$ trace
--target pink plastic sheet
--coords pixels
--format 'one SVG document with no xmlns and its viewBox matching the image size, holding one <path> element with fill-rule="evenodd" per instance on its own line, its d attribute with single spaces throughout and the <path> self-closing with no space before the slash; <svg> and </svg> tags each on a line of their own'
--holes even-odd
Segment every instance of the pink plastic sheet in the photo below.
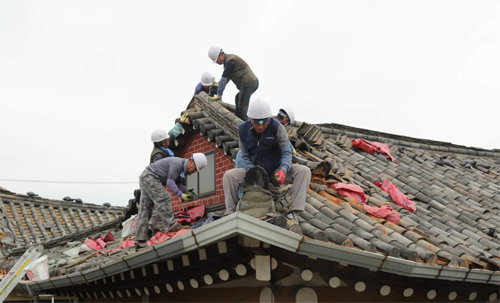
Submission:
<svg viewBox="0 0 500 303">
<path fill-rule="evenodd" d="M 383 154 L 388 159 L 392 161 L 393 161 L 397 160 L 392 155 L 390 150 L 387 145 L 379 142 L 373 142 L 363 139 L 353 139 L 352 142 L 353 147 L 362 149 L 367 152 L 371 154 L 373 154 L 377 152 Z"/>
<path fill-rule="evenodd" d="M 389 194 L 390 198 L 398 205 L 408 210 L 409 212 L 414 213 L 416 212 L 416 203 L 410 200 L 406 195 L 402 194 L 396 185 L 386 179 L 382 183 L 378 180 L 374 181 L 375 185 L 379 186 L 382 190 Z"/>
<path fill-rule="evenodd" d="M 167 232 L 163 233 L 159 232 L 148 241 L 147 244 L 148 246 L 152 246 L 168 240 L 186 233 L 192 230 L 190 229 L 182 229 L 177 232 L 173 233 Z"/>
<path fill-rule="evenodd" d="M 380 207 L 372 206 L 367 205 L 367 198 L 364 192 L 360 186 L 354 184 L 337 183 L 327 185 L 332 188 L 341 195 L 345 196 L 349 196 L 355 199 L 360 203 L 364 205 L 365 210 L 369 213 L 373 215 L 387 220 L 396 224 L 399 224 L 400 218 L 399 214 L 395 211 L 394 211 L 390 205 L 384 205 Z"/>
<path fill-rule="evenodd" d="M 198 206 L 192 207 L 186 210 L 179 211 L 175 216 L 177 219 L 178 224 L 179 224 L 183 225 L 192 223 L 198 220 L 204 216 L 205 214 L 205 205 L 202 205 Z"/>
<path fill-rule="evenodd" d="M 339 194 L 345 196 L 349 196 L 355 199 L 359 202 L 363 204 L 366 204 L 367 200 L 366 196 L 364 192 L 360 186 L 353 184 L 337 183 L 333 183 L 335 184 L 329 184 L 328 187 L 332 188 Z"/>
</svg>

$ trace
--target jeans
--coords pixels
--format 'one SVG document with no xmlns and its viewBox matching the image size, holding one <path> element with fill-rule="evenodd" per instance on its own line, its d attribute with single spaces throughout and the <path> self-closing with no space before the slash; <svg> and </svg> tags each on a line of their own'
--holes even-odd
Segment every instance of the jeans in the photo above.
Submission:
<svg viewBox="0 0 500 303">
<path fill-rule="evenodd" d="M 251 95 L 258 89 L 259 83 L 258 79 L 255 80 L 255 81 L 247 85 L 243 85 L 243 86 L 235 97 L 236 115 L 237 116 L 244 121 L 248 120 L 247 114 L 248 108 L 249 103 Z"/>
</svg>

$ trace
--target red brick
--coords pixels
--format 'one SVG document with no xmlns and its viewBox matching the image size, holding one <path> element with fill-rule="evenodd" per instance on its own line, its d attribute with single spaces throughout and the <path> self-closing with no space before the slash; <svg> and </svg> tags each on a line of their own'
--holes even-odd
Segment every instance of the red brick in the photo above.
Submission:
<svg viewBox="0 0 500 303">
<path fill-rule="evenodd" d="M 184 151 L 183 157 L 187 158 L 196 152 L 204 152 L 215 151 L 216 167 L 216 190 L 214 195 L 188 203 L 182 203 L 179 197 L 173 198 L 173 206 L 174 210 L 177 210 L 197 205 L 209 205 L 222 202 L 224 201 L 224 195 L 222 183 L 222 179 L 225 172 L 230 169 L 234 168 L 234 163 L 231 157 L 223 154 L 222 150 L 216 147 L 214 142 L 209 142 L 206 137 L 201 136 L 198 132 L 185 140 L 187 147 Z"/>
</svg>

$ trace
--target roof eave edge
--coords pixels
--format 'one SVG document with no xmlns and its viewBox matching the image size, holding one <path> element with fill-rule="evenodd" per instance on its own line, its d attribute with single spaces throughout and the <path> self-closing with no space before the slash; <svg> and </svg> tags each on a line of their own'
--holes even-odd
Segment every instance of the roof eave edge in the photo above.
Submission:
<svg viewBox="0 0 500 303">
<path fill-rule="evenodd" d="M 159 260 L 173 257 L 234 236 L 238 234 L 250 237 L 290 251 L 316 258 L 338 262 L 343 265 L 352 265 L 365 268 L 404 276 L 448 280 L 453 281 L 458 280 L 468 282 L 500 285 L 500 273 L 494 271 L 459 268 L 452 268 L 426 264 L 364 251 L 325 243 L 310 239 L 242 213 L 237 212 L 211 223 L 201 227 L 171 240 L 156 245 L 147 250 L 141 251 L 118 260 L 99 266 L 98 270 L 103 273 L 92 280 L 100 279 L 124 271 L 150 264 L 152 260 Z M 47 280 L 27 283 L 27 287 L 36 292 L 44 289 L 43 285 L 51 284 L 57 287 L 74 285 L 68 277 L 58 277 Z M 117 269 L 117 264 L 126 264 L 122 270 Z M 95 271 L 95 268 L 83 272 L 82 275 Z"/>
</svg>

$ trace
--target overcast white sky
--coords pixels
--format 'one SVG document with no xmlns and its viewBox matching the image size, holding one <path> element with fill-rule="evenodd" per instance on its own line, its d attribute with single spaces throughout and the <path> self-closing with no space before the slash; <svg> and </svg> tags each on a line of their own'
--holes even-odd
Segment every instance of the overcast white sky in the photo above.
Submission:
<svg viewBox="0 0 500 303">
<path fill-rule="evenodd" d="M 139 174 L 148 163 L 151 149 L 150 134 L 154 128 L 170 129 L 175 119 L 186 107 L 202 72 L 210 71 L 219 79 L 223 67 L 211 63 L 206 53 L 210 45 L 220 45 L 226 52 L 238 54 L 248 62 L 260 80 L 260 86 L 254 95 L 268 99 L 274 110 L 286 105 L 292 106 L 298 120 L 312 123 L 333 122 L 385 132 L 490 149 L 500 147 L 500 1 L 373 1 L 233 1 L 123 1 L 0 1 L 0 179 L 49 180 L 92 182 L 137 182 Z M 0 181 L 0 186 L 19 193 L 33 191 L 47 198 L 79 197 L 87 202 L 125 205 L 138 184 L 62 184 Z M 228 102 L 233 102 L 236 89 L 231 82 L 223 97 Z"/>
</svg>

